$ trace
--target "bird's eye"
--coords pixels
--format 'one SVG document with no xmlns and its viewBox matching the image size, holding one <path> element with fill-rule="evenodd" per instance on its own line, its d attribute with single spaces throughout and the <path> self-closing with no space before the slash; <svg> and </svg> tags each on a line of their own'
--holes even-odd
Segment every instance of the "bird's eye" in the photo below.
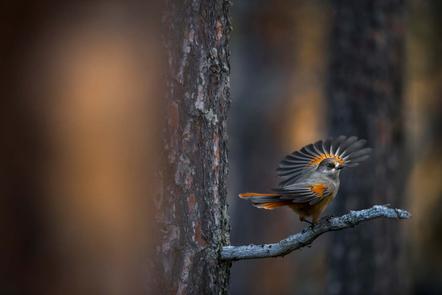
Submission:
<svg viewBox="0 0 442 295">
<path fill-rule="evenodd" d="M 327 168 L 331 168 L 329 169 L 335 168 L 335 164 L 331 163 L 328 163 L 327 166 Z"/>
</svg>

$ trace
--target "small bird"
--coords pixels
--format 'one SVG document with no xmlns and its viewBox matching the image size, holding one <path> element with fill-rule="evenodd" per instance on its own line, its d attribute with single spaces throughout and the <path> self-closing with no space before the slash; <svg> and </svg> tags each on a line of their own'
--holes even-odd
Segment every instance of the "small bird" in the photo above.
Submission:
<svg viewBox="0 0 442 295">
<path fill-rule="evenodd" d="M 304 221 L 312 224 L 318 223 L 321 214 L 335 197 L 338 191 L 340 182 L 340 172 L 343 168 L 356 166 L 361 162 L 369 158 L 372 148 L 363 148 L 367 141 L 354 136 L 348 137 L 344 136 L 340 136 L 334 139 L 322 140 L 304 147 L 303 148 L 288 155 L 281 161 L 277 170 L 278 175 L 281 179 L 278 188 L 273 189 L 274 193 L 245 193 L 239 194 L 239 197 L 251 201 L 255 207 L 266 209 L 272 209 L 284 206 L 288 206 L 299 215 L 300 221 Z M 305 218 L 311 217 L 311 222 Z"/>
</svg>

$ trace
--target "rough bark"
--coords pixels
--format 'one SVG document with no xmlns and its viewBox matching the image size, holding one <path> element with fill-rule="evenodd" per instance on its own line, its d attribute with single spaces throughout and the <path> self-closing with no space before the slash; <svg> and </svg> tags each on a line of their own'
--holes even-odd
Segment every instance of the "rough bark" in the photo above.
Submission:
<svg viewBox="0 0 442 295">
<path fill-rule="evenodd" d="M 226 118 L 230 103 L 230 88 L 229 39 L 230 29 L 229 10 L 230 2 L 222 0 L 215 1 L 199 0 L 195 1 L 168 1 L 164 19 L 168 64 L 166 117 L 167 121 L 163 134 L 164 148 L 164 161 L 161 173 L 161 191 L 158 196 L 157 215 L 160 239 L 154 264 L 154 272 L 151 276 L 154 288 L 162 294 L 221 294 L 227 291 L 230 264 L 218 261 L 219 253 L 223 245 L 229 242 L 229 230 L 226 199 L 227 152 L 226 147 Z"/>
<path fill-rule="evenodd" d="M 404 198 L 404 184 L 407 159 L 405 155 L 402 113 L 403 108 L 402 87 L 404 32 L 403 14 L 404 0 L 370 0 L 358 1 L 338 0 L 333 2 L 335 14 L 332 32 L 328 88 L 328 112 L 330 132 L 335 135 L 346 134 L 368 139 L 369 145 L 375 149 L 372 160 L 353 171 L 351 179 L 343 176 L 340 194 L 335 203 L 337 210 L 342 212 L 346 208 L 361 208 L 373 203 L 387 203 L 400 208 Z M 400 230 L 397 223 L 385 223 L 381 222 L 366 227 L 356 232 L 343 232 L 332 237 L 328 255 L 330 265 L 327 294 L 388 294 L 402 288 L 405 280 L 399 277 L 400 257 Z M 373 236 L 389 238 L 373 240 Z"/>
<path fill-rule="evenodd" d="M 398 209 L 394 209 L 378 205 L 376 205 L 371 208 L 358 211 L 354 211 L 339 217 L 323 221 L 318 224 L 306 228 L 300 233 L 291 236 L 276 243 L 257 245 L 235 246 L 224 246 L 221 255 L 221 260 L 234 260 L 251 259 L 284 256 L 294 251 L 310 245 L 314 240 L 324 233 L 328 232 L 341 230 L 353 227 L 362 222 L 383 217 L 385 218 L 404 219 L 410 218 L 410 213 L 404 210 Z M 383 237 L 373 237 L 374 239 Z"/>
</svg>

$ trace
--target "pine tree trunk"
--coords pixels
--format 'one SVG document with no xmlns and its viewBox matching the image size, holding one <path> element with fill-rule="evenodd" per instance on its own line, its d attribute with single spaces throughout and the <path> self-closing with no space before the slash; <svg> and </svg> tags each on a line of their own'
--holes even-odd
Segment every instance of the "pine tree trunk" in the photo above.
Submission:
<svg viewBox="0 0 442 295">
<path fill-rule="evenodd" d="M 164 23 L 168 30 L 166 34 L 166 46 L 169 64 L 167 86 L 166 126 L 163 133 L 164 149 L 164 162 L 161 169 L 161 180 L 157 216 L 160 239 L 154 263 L 154 273 L 149 275 L 152 280 L 149 286 L 163 294 L 221 294 L 227 292 L 230 264 L 218 261 L 218 252 L 222 246 L 229 242 L 229 229 L 226 196 L 227 152 L 226 147 L 226 118 L 230 103 L 230 89 L 229 38 L 230 30 L 229 10 L 230 2 L 222 0 L 214 1 L 199 1 L 168 1 Z"/>
<path fill-rule="evenodd" d="M 390 204 L 395 207 L 401 207 L 404 200 L 404 186 L 406 163 L 402 114 L 403 110 L 402 83 L 404 39 L 404 21 L 403 17 L 404 1 L 398 0 L 374 0 L 354 1 L 334 0 L 334 23 L 331 35 L 331 56 L 328 85 L 328 115 L 330 132 L 334 134 L 354 135 L 368 139 L 368 145 L 374 148 L 371 160 L 352 170 L 344 173 L 340 191 L 335 201 L 336 211 L 340 213 L 352 209 L 359 209 L 375 204 Z M 358 230 L 339 233 L 332 236 L 329 251 L 329 272 L 327 294 L 388 294 L 403 290 L 405 280 L 399 277 L 399 269 L 401 262 L 400 232 L 399 223 L 379 221 L 373 224 L 360 226 Z"/>
</svg>

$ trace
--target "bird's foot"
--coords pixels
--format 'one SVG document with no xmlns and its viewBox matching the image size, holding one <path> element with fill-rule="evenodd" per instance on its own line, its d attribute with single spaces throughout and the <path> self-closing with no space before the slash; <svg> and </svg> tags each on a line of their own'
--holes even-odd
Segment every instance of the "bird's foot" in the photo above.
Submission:
<svg viewBox="0 0 442 295">
<path fill-rule="evenodd" d="M 301 223 L 302 222 L 306 222 L 305 223 L 309 224 L 308 228 L 312 228 L 316 225 L 315 223 L 304 218 L 300 218 Z"/>
<path fill-rule="evenodd" d="M 320 220 L 320 222 L 326 221 L 329 222 L 332 218 L 336 217 L 332 215 L 325 215 L 327 216 L 323 216 Z"/>
</svg>

